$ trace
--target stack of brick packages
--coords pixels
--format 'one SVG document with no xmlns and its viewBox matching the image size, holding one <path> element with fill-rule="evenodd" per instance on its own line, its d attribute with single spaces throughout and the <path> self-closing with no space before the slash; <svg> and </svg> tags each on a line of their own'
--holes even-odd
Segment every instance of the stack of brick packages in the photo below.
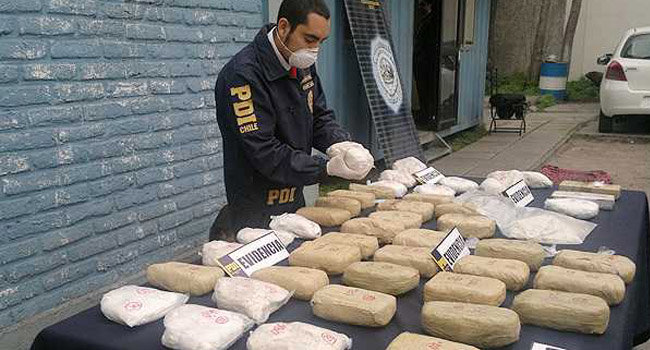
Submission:
<svg viewBox="0 0 650 350">
<path fill-rule="evenodd" d="M 220 134 L 215 117 L 214 85 L 220 68 L 239 50 L 252 40 L 262 23 L 262 0 L 0 0 L 0 334 L 2 329 L 143 272 L 147 265 L 187 254 L 207 240 L 209 228 L 225 198 Z"/>
</svg>

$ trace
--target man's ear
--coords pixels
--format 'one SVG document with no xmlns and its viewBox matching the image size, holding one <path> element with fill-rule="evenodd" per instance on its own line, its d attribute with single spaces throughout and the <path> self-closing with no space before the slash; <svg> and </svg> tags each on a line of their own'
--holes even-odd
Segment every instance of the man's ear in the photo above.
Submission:
<svg viewBox="0 0 650 350">
<path fill-rule="evenodd" d="M 277 22 L 278 33 L 281 39 L 283 40 L 289 35 L 291 28 L 290 24 L 286 18 L 282 18 Z"/>
</svg>

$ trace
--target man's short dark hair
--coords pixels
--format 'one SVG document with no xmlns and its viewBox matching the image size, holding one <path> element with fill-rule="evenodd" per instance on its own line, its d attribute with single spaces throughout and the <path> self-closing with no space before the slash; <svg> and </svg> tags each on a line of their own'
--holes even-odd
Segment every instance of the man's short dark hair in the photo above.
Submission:
<svg viewBox="0 0 650 350">
<path fill-rule="evenodd" d="M 284 0 L 279 9 L 277 20 L 278 23 L 281 18 L 286 18 L 291 26 L 291 32 L 300 24 L 306 24 L 308 15 L 311 13 L 315 13 L 327 19 L 330 19 L 330 12 L 324 0 Z"/>
</svg>

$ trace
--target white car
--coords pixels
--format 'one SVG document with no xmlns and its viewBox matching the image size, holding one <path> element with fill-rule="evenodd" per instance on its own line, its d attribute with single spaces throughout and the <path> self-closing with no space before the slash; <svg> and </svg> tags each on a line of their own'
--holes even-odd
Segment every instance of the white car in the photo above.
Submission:
<svg viewBox="0 0 650 350">
<path fill-rule="evenodd" d="M 650 27 L 629 29 L 624 35 L 613 54 L 607 54 L 598 58 L 597 63 L 601 65 L 608 65 L 600 87 L 600 98 L 601 110 L 599 120 L 599 132 L 611 132 L 613 121 L 617 116 L 630 115 L 650 115 Z"/>
</svg>

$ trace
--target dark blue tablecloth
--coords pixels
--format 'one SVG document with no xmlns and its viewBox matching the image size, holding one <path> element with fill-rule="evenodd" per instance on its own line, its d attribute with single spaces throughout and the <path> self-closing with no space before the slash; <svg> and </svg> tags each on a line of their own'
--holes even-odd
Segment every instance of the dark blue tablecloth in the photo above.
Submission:
<svg viewBox="0 0 650 350">
<path fill-rule="evenodd" d="M 644 342 L 650 334 L 650 285 L 648 273 L 649 260 L 648 247 L 648 206 L 645 193 L 640 192 L 624 191 L 617 203 L 614 211 L 602 211 L 594 221 L 599 225 L 587 238 L 583 245 L 557 247 L 591 251 L 595 251 L 603 245 L 632 259 L 637 264 L 637 272 L 634 280 L 627 288 L 625 299 L 620 305 L 612 307 L 609 326 L 605 334 L 600 336 L 561 332 L 533 326 L 522 325 L 520 341 L 504 349 L 530 349 L 533 342 L 539 342 L 564 348 L 568 350 L 629 349 L 636 343 Z M 45 329 L 38 335 L 32 346 L 32 350 L 89 349 L 163 349 L 160 340 L 164 329 L 162 320 L 132 329 L 107 320 L 96 306 Z M 399 297 L 397 313 L 388 326 L 381 328 L 367 328 L 326 321 L 313 316 L 308 302 L 293 300 L 270 316 L 269 322 L 286 321 L 303 321 L 347 334 L 353 339 L 354 349 L 385 349 L 392 339 L 404 331 L 423 333 L 420 323 L 420 312 L 422 304 L 422 286 L 427 281 L 423 279 L 419 288 Z M 532 206 L 542 207 L 544 200 L 552 190 L 534 190 L 536 199 Z M 208 296 L 191 298 L 190 303 L 214 306 Z M 245 349 L 246 336 L 234 345 L 232 349 Z M 509 307 L 514 294 L 509 291 L 504 307 Z M 331 277 L 331 283 L 340 283 L 340 277 Z M 428 223 L 425 228 L 435 228 L 435 223 Z M 531 287 L 533 276 L 531 276 L 527 289 Z"/>
</svg>

